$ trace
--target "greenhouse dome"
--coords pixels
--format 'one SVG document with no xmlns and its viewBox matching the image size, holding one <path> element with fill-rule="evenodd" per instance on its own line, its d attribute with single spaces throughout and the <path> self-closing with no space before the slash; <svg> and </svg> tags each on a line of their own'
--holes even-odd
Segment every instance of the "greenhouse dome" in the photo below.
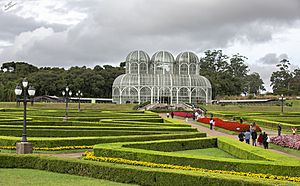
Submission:
<svg viewBox="0 0 300 186">
<path fill-rule="evenodd" d="M 112 94 L 113 102 L 120 104 L 125 103 L 142 103 L 146 102 L 155 103 L 166 103 L 170 104 L 189 103 L 193 104 L 198 103 L 211 103 L 211 85 L 208 79 L 200 75 L 199 74 L 199 59 L 193 52 L 184 52 L 179 54 L 175 61 L 172 54 L 166 51 L 160 51 L 155 53 L 150 60 L 148 54 L 142 51 L 133 51 L 126 57 L 126 73 L 119 76 L 114 80 Z"/>
</svg>

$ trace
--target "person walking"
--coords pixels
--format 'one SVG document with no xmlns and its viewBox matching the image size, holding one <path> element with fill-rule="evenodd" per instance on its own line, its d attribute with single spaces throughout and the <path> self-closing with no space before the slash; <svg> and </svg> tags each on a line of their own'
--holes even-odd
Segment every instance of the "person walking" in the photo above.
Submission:
<svg viewBox="0 0 300 186">
<path fill-rule="evenodd" d="M 261 137 L 263 137 L 262 133 L 260 133 L 257 140 L 258 144 L 261 145 L 263 144 L 263 138 Z"/>
<path fill-rule="evenodd" d="M 213 119 L 210 119 L 210 130 L 214 129 L 213 128 L 213 121 L 214 123 Z"/>
<path fill-rule="evenodd" d="M 281 124 L 278 124 L 278 136 L 282 135 L 281 134 L 281 130 L 282 130 Z"/>
<path fill-rule="evenodd" d="M 169 114 L 170 115 L 168 111 L 167 113 L 167 118 L 169 118 Z"/>
<path fill-rule="evenodd" d="M 243 119 L 244 118 L 240 117 L 240 123 L 243 124 Z"/>
<path fill-rule="evenodd" d="M 263 135 L 262 139 L 263 137 L 263 143 L 264 149 L 268 149 L 268 145 L 270 141 L 270 139 L 268 135 L 264 132 Z"/>
<path fill-rule="evenodd" d="M 257 134 L 256 130 L 253 130 L 252 133 L 251 138 L 252 136 L 252 145 L 255 146 L 256 146 Z"/>
<path fill-rule="evenodd" d="M 293 135 L 295 135 L 297 130 L 297 128 L 295 127 L 293 127 L 292 130 Z"/>
<path fill-rule="evenodd" d="M 250 139 L 251 135 L 249 130 L 248 130 L 244 133 L 245 137 L 245 140 L 247 144 L 250 144 Z"/>
<path fill-rule="evenodd" d="M 244 140 L 244 136 L 245 136 L 243 132 L 241 131 L 238 136 L 239 140 L 239 141 L 243 142 Z"/>
<path fill-rule="evenodd" d="M 174 112 L 172 110 L 171 115 L 172 120 L 174 117 Z"/>
</svg>

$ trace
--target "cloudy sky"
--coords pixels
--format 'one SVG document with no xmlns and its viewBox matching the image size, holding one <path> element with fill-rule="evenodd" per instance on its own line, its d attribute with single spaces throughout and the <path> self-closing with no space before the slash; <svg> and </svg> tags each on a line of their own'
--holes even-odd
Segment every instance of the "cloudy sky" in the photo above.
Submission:
<svg viewBox="0 0 300 186">
<path fill-rule="evenodd" d="M 252 71 L 260 73 L 268 88 L 271 73 L 276 69 L 275 65 L 283 58 L 288 58 L 295 68 L 300 67 L 300 0 L 253 0 L 249 1 L 239 0 L 96 0 L 0 0 L 0 59 L 0 63 L 8 61 L 25 61 L 36 66 L 57 66 L 61 67 L 80 66 L 84 65 L 90 67 L 107 64 L 116 65 L 125 60 L 126 55 L 131 51 L 138 49 L 146 51 L 150 55 L 159 50 L 168 50 L 176 56 L 180 51 L 192 51 L 201 56 L 206 49 L 221 49 L 228 55 L 239 53 L 248 57 L 247 63 Z"/>
</svg>

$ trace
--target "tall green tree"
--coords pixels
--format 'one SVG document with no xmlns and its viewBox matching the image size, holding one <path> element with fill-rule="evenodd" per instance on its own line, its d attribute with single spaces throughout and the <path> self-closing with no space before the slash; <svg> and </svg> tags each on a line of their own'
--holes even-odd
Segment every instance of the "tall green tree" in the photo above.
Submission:
<svg viewBox="0 0 300 186">
<path fill-rule="evenodd" d="M 229 95 L 240 95 L 244 90 L 245 78 L 249 70 L 247 65 L 245 63 L 246 57 L 239 54 L 236 54 L 231 57 L 227 56 L 228 55 L 223 54 L 222 50 L 209 50 L 204 53 L 206 55 L 200 59 L 200 74 L 208 78 L 212 85 L 213 93 L 213 97 L 220 96 Z"/>
<path fill-rule="evenodd" d="M 293 73 L 290 70 L 290 64 L 289 60 L 285 59 L 282 59 L 279 64 L 275 65 L 280 69 L 277 71 L 273 72 L 270 79 L 272 88 L 275 95 L 276 94 L 280 94 L 291 95 L 292 93 L 290 87 L 291 81 L 293 77 Z"/>
<path fill-rule="evenodd" d="M 260 94 L 260 91 L 264 91 L 265 90 L 264 83 L 260 76 L 257 72 L 255 72 L 250 74 L 245 77 L 244 92 L 244 93 L 249 94 L 253 94 L 257 95 Z"/>
</svg>

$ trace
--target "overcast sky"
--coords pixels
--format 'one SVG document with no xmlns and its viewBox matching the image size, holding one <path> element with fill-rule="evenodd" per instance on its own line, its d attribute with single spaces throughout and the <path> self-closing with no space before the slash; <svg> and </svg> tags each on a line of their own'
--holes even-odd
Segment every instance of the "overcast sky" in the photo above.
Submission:
<svg viewBox="0 0 300 186">
<path fill-rule="evenodd" d="M 96 65 L 110 64 L 115 66 L 125 59 L 129 52 L 137 49 L 146 51 L 150 56 L 160 50 L 168 50 L 175 56 L 182 51 L 192 51 L 202 56 L 204 51 L 210 49 L 221 49 L 228 55 L 239 53 L 248 57 L 247 63 L 251 70 L 260 74 L 268 88 L 271 73 L 276 69 L 275 65 L 283 58 L 288 58 L 295 68 L 300 67 L 300 0 L 254 0 L 248 1 L 240 0 L 98 0 L 0 0 L 0 63 L 8 61 L 24 61 L 37 66 L 57 66 L 61 67 L 82 66 L 94 67 Z"/>
</svg>

